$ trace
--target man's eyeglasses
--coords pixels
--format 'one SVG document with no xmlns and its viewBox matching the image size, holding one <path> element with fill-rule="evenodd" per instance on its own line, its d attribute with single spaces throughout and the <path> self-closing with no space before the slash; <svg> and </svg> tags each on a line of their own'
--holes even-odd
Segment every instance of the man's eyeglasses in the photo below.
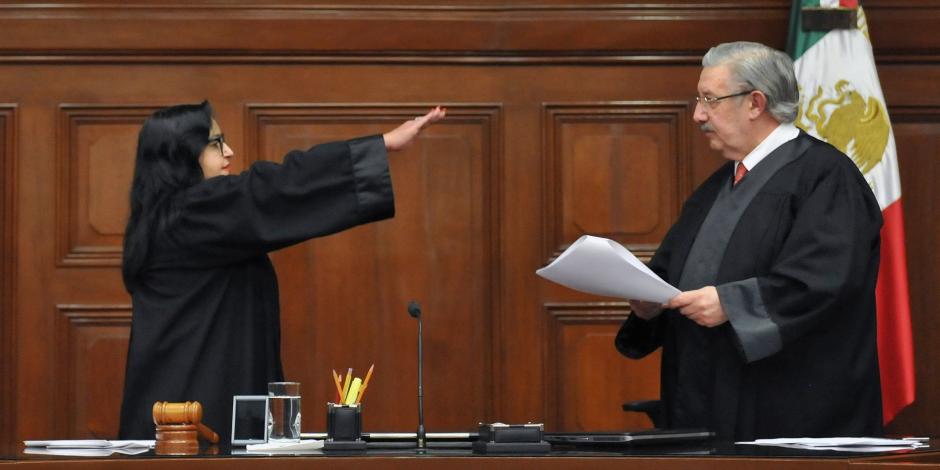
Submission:
<svg viewBox="0 0 940 470">
<path fill-rule="evenodd" d="M 696 96 L 695 99 L 696 103 L 705 105 L 710 108 L 714 107 L 719 101 L 724 100 L 730 98 L 737 97 L 749 94 L 754 91 L 753 89 L 718 97 L 708 97 Z"/>
<path fill-rule="evenodd" d="M 220 152 L 220 153 L 224 154 L 224 145 L 225 143 L 224 134 L 219 134 L 219 135 L 211 137 L 208 142 L 209 145 L 216 145 Z"/>
</svg>

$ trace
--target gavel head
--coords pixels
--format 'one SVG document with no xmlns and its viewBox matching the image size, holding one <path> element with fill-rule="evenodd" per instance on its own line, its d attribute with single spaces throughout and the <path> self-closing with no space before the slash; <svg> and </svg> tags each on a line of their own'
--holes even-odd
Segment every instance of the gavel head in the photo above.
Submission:
<svg viewBox="0 0 940 470">
<path fill-rule="evenodd" d="M 202 405 L 197 401 L 195 402 L 176 403 L 164 402 L 156 402 L 153 406 L 153 417 L 154 423 L 158 425 L 181 424 L 200 424 L 202 416 Z"/>
</svg>

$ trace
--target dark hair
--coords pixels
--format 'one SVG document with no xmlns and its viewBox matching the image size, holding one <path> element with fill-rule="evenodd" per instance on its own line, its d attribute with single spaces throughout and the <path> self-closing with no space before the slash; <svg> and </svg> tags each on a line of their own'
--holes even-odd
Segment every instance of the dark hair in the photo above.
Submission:
<svg viewBox="0 0 940 470">
<path fill-rule="evenodd" d="M 124 235 L 122 275 L 127 291 L 133 292 L 137 279 L 145 266 L 153 237 L 166 229 L 179 213 L 178 194 L 205 179 L 198 159 L 207 145 L 212 121 L 212 110 L 207 100 L 199 104 L 178 105 L 158 110 L 145 121 L 139 134 L 134 174 L 130 192 L 130 214 Z"/>
</svg>

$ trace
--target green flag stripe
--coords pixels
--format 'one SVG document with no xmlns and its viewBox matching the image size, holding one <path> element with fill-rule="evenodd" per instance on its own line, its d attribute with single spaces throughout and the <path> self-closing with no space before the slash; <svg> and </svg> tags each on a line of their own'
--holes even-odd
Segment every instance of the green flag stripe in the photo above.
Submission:
<svg viewBox="0 0 940 470">
<path fill-rule="evenodd" d="M 803 31 L 801 21 L 801 8 L 805 6 L 812 7 L 819 7 L 819 0 L 793 0 L 790 18 L 790 26 L 787 43 L 787 51 L 792 58 L 796 61 L 801 56 L 811 47 L 825 36 L 826 31 Z"/>
</svg>

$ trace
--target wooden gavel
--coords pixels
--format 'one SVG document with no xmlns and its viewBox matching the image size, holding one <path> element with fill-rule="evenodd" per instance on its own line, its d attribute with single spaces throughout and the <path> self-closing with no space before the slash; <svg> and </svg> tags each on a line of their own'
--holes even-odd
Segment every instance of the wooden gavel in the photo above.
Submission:
<svg viewBox="0 0 940 470">
<path fill-rule="evenodd" d="M 195 426 L 200 436 L 211 443 L 215 444 L 219 442 L 219 435 L 201 422 L 203 412 L 200 402 L 194 402 L 177 403 L 163 402 L 156 402 L 153 406 L 153 420 L 156 425 L 175 425 L 182 424 Z"/>
</svg>

